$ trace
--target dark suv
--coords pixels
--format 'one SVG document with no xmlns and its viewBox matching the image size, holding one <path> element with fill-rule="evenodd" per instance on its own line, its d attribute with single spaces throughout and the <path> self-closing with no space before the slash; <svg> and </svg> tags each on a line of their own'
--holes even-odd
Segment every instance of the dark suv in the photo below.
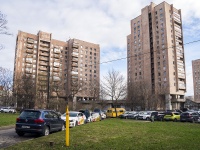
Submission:
<svg viewBox="0 0 200 150">
<path fill-rule="evenodd" d="M 65 130 L 65 123 L 60 117 L 57 113 L 51 110 L 38 110 L 30 109 L 26 109 L 22 111 L 20 115 L 16 120 L 16 129 L 15 127 L 16 132 L 19 136 L 23 136 L 26 133 L 36 133 L 44 136 L 49 135 L 50 132 L 56 131 L 60 131 Z"/>
<path fill-rule="evenodd" d="M 199 116 L 198 112 L 184 112 L 182 113 L 181 113 L 180 117 L 180 121 L 183 122 L 193 122 L 193 123 L 198 121 L 199 117 Z"/>
</svg>

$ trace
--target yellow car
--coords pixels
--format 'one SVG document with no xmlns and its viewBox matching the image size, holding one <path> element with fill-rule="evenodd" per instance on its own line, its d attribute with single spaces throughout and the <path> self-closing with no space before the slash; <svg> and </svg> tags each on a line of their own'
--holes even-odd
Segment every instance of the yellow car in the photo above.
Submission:
<svg viewBox="0 0 200 150">
<path fill-rule="evenodd" d="M 177 122 L 175 121 L 180 121 L 180 114 L 177 112 L 167 112 L 164 117 L 163 120 L 166 121 L 172 121 Z"/>
</svg>

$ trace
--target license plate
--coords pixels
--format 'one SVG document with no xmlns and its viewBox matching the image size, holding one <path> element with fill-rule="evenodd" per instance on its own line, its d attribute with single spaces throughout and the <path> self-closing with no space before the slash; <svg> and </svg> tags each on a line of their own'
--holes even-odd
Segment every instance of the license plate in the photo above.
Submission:
<svg viewBox="0 0 200 150">
<path fill-rule="evenodd" d="M 22 126 L 22 128 L 30 128 L 30 126 Z"/>
</svg>

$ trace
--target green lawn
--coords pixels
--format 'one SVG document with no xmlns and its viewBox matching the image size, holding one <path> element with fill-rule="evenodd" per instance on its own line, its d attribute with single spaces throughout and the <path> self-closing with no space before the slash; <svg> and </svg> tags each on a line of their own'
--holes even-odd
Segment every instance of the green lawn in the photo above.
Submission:
<svg viewBox="0 0 200 150">
<path fill-rule="evenodd" d="M 0 113 L 0 127 L 5 126 L 11 125 L 15 125 L 16 119 L 19 115 L 19 114 L 4 113 Z"/>
<path fill-rule="evenodd" d="M 8 148 L 12 150 L 21 150 L 52 149 L 58 150 L 62 149 L 73 150 L 132 150 L 200 150 L 200 124 L 185 123 L 177 122 L 150 122 L 130 120 L 116 119 L 107 119 L 100 122 L 91 123 L 73 128 L 70 129 L 70 146 L 68 147 L 65 146 L 65 131 L 54 133 L 48 136 L 44 137 L 40 137 L 36 139 L 23 142 Z M 53 141 L 54 144 L 51 148 L 49 143 Z"/>
</svg>

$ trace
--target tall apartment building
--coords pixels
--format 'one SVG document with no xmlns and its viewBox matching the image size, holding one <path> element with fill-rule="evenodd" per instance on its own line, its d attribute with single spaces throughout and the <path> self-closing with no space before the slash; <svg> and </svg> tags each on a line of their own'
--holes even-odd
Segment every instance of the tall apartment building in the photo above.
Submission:
<svg viewBox="0 0 200 150">
<path fill-rule="evenodd" d="M 141 11 L 141 15 L 131 20 L 131 34 L 127 36 L 127 46 L 128 64 L 127 68 L 128 72 L 128 91 L 129 99 L 131 99 L 130 95 L 132 87 L 139 84 L 143 83 L 150 90 L 152 94 L 156 95 L 157 94 L 161 96 L 163 95 L 163 106 L 157 106 L 161 109 L 179 109 L 182 107 L 185 100 L 184 95 L 186 91 L 186 83 L 184 50 L 182 28 L 181 10 L 175 8 L 171 5 L 165 2 L 163 2 L 158 5 L 152 3 L 148 6 L 144 7 Z"/>
<path fill-rule="evenodd" d="M 194 94 L 194 100 L 195 102 L 200 103 L 200 59 L 196 60 L 193 60 L 192 63 L 193 76 L 193 80 Z"/>
<path fill-rule="evenodd" d="M 65 42 L 53 39 L 51 33 L 39 31 L 37 35 L 36 35 L 20 31 L 18 33 L 16 44 L 14 75 L 14 85 L 13 89 L 15 95 L 18 102 L 18 107 L 43 108 L 50 107 L 51 103 L 53 103 L 53 98 L 57 97 L 65 99 L 70 97 L 70 96 L 74 98 L 74 104 L 77 99 L 84 99 L 89 100 L 94 99 L 93 95 L 91 94 L 91 90 L 89 82 L 99 83 L 99 68 L 100 50 L 99 45 L 83 41 L 76 39 L 71 39 Z M 30 100 L 21 101 L 24 97 Z M 29 103 L 24 105 L 24 102 Z"/>
</svg>

